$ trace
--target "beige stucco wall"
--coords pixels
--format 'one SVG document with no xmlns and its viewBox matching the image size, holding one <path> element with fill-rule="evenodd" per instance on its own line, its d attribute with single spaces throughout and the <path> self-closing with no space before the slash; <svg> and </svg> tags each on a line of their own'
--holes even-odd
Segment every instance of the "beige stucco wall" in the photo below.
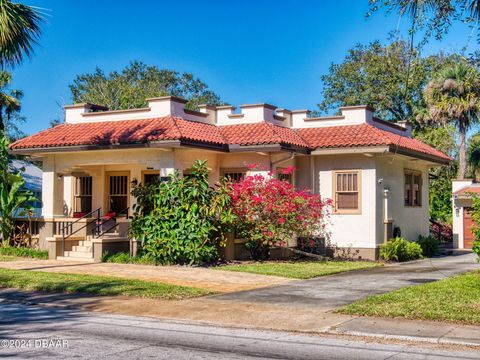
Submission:
<svg viewBox="0 0 480 360">
<path fill-rule="evenodd" d="M 384 242 L 384 189 L 389 188 L 388 203 L 388 212 L 395 225 L 401 228 L 403 236 L 410 240 L 416 240 L 419 234 L 428 234 L 428 164 L 419 160 L 412 161 L 405 157 L 388 155 L 343 154 L 306 156 L 297 154 L 294 158 L 289 158 L 290 154 L 286 152 L 270 154 L 259 152 L 229 153 L 188 148 L 174 149 L 139 149 L 88 151 L 72 153 L 44 154 L 43 199 L 44 204 L 43 213 L 46 218 L 64 215 L 72 215 L 73 184 L 70 174 L 76 171 L 86 172 L 93 177 L 93 209 L 105 206 L 105 173 L 111 171 L 130 171 L 130 180 L 135 178 L 141 183 L 143 170 L 157 170 L 164 176 L 176 169 L 180 171 L 190 169 L 196 159 L 206 160 L 210 171 L 210 181 L 212 185 L 219 180 L 222 169 L 233 169 L 244 168 L 248 164 L 258 164 L 261 172 L 265 173 L 278 167 L 294 166 L 296 170 L 294 174 L 294 182 L 297 187 L 311 189 L 325 198 L 333 198 L 333 170 L 361 169 L 361 214 L 332 214 L 331 219 L 331 240 L 336 246 L 361 249 L 374 248 Z M 404 169 L 418 170 L 422 172 L 423 184 L 422 207 L 404 207 L 403 202 L 404 180 Z M 130 196 L 130 207 L 136 200 Z"/>
<path fill-rule="evenodd" d="M 416 241 L 419 235 L 428 235 L 429 231 L 429 200 L 428 189 L 429 185 L 428 168 L 428 164 L 419 160 L 412 160 L 401 156 L 383 155 L 376 156 L 377 179 L 376 192 L 376 209 L 378 221 L 376 222 L 377 234 L 377 244 L 383 243 L 384 237 L 384 226 L 383 221 L 384 207 L 383 203 L 384 193 L 384 189 L 388 189 L 388 208 L 389 218 L 393 220 L 393 226 L 400 227 L 402 236 L 411 241 Z M 404 205 L 404 170 L 413 170 L 421 172 L 422 178 L 422 197 L 421 206 L 412 207 Z"/>
<path fill-rule="evenodd" d="M 374 248 L 376 236 L 376 204 L 375 189 L 376 185 L 375 162 L 374 158 L 361 155 L 327 155 L 315 156 L 315 175 L 315 188 L 322 197 L 333 199 L 333 170 L 361 170 L 361 214 L 332 214 L 331 219 L 331 243 L 340 247 L 359 248 Z"/>
</svg>

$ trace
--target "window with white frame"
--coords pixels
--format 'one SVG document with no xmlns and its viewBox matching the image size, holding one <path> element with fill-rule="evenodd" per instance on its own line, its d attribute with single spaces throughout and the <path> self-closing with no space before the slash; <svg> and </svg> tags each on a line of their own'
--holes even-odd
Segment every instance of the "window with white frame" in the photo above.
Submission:
<svg viewBox="0 0 480 360">
<path fill-rule="evenodd" d="M 361 172 L 358 170 L 346 170 L 344 171 L 334 171 L 333 176 L 333 187 L 335 208 L 335 212 L 340 213 L 359 213 L 361 210 L 360 202 L 361 196 Z"/>
<path fill-rule="evenodd" d="M 422 184 L 423 186 L 422 176 L 421 172 L 409 170 L 405 170 L 404 175 L 404 206 L 422 206 Z"/>
</svg>

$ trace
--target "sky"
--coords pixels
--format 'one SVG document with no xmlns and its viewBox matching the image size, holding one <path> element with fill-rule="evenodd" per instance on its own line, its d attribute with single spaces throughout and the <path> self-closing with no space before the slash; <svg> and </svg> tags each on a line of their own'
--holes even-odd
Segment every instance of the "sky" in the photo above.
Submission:
<svg viewBox="0 0 480 360">
<path fill-rule="evenodd" d="M 367 19 L 368 0 L 321 1 L 265 0 L 222 1 L 178 0 L 163 1 L 89 0 L 24 0 L 25 4 L 40 7 L 47 15 L 42 34 L 33 56 L 14 70 L 13 88 L 24 90 L 22 113 L 28 120 L 22 128 L 27 135 L 47 128 L 51 120 L 62 117 L 62 106 L 72 103 L 68 86 L 78 74 L 93 72 L 97 66 L 105 71 L 120 70 L 133 60 L 140 60 L 148 64 L 179 71 L 192 73 L 203 81 L 225 101 L 233 105 L 264 102 L 288 109 L 316 109 L 321 99 L 321 75 L 327 73 L 331 62 L 340 63 L 351 47 L 358 43 L 364 44 L 376 40 L 386 42 L 390 31 L 397 29 L 406 34 L 407 20 L 381 13 Z M 424 53 L 459 51 L 467 42 L 470 32 L 467 26 L 455 26 L 442 42 L 431 40 Z M 470 50 L 477 46 L 474 38 Z"/>
</svg>

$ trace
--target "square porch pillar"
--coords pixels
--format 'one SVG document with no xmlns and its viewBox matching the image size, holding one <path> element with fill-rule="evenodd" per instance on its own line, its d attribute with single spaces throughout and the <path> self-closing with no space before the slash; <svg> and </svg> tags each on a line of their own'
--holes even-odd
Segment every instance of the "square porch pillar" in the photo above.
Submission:
<svg viewBox="0 0 480 360">
<path fill-rule="evenodd" d="M 65 216 L 64 211 L 64 180 L 62 175 L 56 168 L 55 159 L 55 155 L 51 155 L 44 158 L 43 164 L 42 187 L 42 217 L 46 219 L 52 219 L 56 217 L 60 217 Z"/>
</svg>

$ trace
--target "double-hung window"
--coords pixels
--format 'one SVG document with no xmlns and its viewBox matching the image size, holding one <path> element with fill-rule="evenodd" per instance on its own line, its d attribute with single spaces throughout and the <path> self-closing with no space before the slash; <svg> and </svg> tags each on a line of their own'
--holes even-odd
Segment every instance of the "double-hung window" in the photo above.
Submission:
<svg viewBox="0 0 480 360">
<path fill-rule="evenodd" d="M 408 170 L 405 170 L 404 175 L 404 206 L 422 206 L 422 177 L 421 172 Z"/>
<path fill-rule="evenodd" d="M 335 213 L 361 213 L 361 174 L 360 170 L 346 170 L 344 171 L 334 171 L 333 176 L 334 193 Z"/>
</svg>

